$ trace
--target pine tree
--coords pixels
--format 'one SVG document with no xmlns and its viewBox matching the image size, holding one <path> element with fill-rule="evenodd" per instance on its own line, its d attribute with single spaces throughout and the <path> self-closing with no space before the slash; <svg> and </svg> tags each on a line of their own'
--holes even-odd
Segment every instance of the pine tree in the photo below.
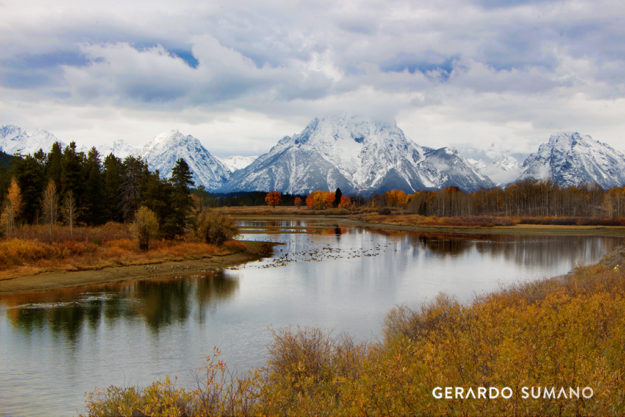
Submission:
<svg viewBox="0 0 625 417">
<path fill-rule="evenodd" d="M 191 192 L 191 188 L 194 184 L 192 178 L 192 174 L 188 165 L 184 159 L 181 158 L 177 160 L 172 172 L 172 176 L 170 181 L 173 187 L 173 202 L 174 212 L 172 212 L 174 228 L 177 234 L 182 234 L 184 229 L 189 212 L 192 205 Z"/>
<path fill-rule="evenodd" d="M 139 208 L 141 200 L 143 179 L 148 172 L 146 164 L 139 158 L 133 156 L 129 156 L 123 161 L 124 176 L 122 184 L 122 200 L 121 205 L 124 221 L 127 222 L 134 220 L 134 215 Z"/>
<path fill-rule="evenodd" d="M 103 168 L 103 181 L 104 217 L 105 221 L 109 221 L 124 222 L 124 217 L 122 211 L 122 194 L 123 196 L 122 186 L 124 179 L 124 170 L 122 161 L 111 153 L 104 159 Z"/>
<path fill-rule="evenodd" d="M 61 185 L 62 169 L 62 162 L 63 154 L 60 142 L 55 142 L 52 147 L 50 152 L 48 153 L 45 168 L 46 177 L 53 180 L 58 190 L 60 190 Z"/>
<path fill-rule="evenodd" d="M 99 155 L 95 147 L 92 147 L 88 154 L 85 166 L 85 175 L 86 181 L 85 185 L 84 206 L 85 211 L 84 216 L 87 223 L 96 225 L 104 223 L 104 211 L 103 204 L 105 196 L 103 186 L 102 169 Z"/>
<path fill-rule="evenodd" d="M 332 206 L 335 207 L 339 207 L 339 206 L 341 202 L 342 193 L 339 187 L 336 188 L 334 200 Z"/>
<path fill-rule="evenodd" d="M 46 183 L 44 170 L 45 160 L 45 154 L 39 152 L 34 156 L 28 156 L 15 160 L 14 165 L 14 175 L 20 188 L 22 199 L 22 216 L 25 222 L 29 223 L 33 223 L 38 219 L 40 208 L 41 196 Z"/>
<path fill-rule="evenodd" d="M 76 212 L 81 211 L 84 191 L 84 185 L 85 181 L 84 174 L 84 154 L 76 151 L 76 146 L 75 142 L 71 142 L 69 146 L 64 149 L 62 158 L 61 189 L 61 194 L 64 201 L 70 191 L 72 194 L 72 198 L 76 206 Z"/>
</svg>

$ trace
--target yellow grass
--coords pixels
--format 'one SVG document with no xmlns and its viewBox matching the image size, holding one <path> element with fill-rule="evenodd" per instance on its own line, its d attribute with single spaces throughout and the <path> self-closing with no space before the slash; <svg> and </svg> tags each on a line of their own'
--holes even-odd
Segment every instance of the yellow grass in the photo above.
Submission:
<svg viewBox="0 0 625 417">
<path fill-rule="evenodd" d="M 231 241 L 220 247 L 196 241 L 190 237 L 185 241 L 152 241 L 148 251 L 140 251 L 137 242 L 131 239 L 127 226 L 112 223 L 98 228 L 76 228 L 71 236 L 67 227 L 56 227 L 53 232 L 53 240 L 50 239 L 49 230 L 46 226 L 30 226 L 18 230 L 18 237 L 6 240 L 0 240 L 0 279 L 5 279 L 53 271 L 72 271 L 104 268 L 110 266 L 133 265 L 169 261 L 193 259 L 216 255 L 222 255 L 244 250 L 246 247 Z"/>
</svg>

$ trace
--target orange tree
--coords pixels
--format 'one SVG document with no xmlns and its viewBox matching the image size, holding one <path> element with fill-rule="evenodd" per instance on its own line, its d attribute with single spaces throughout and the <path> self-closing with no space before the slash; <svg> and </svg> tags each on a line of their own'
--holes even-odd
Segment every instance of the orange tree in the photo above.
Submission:
<svg viewBox="0 0 625 417">
<path fill-rule="evenodd" d="M 265 196 L 265 200 L 266 204 L 271 206 L 275 208 L 275 206 L 279 204 L 282 196 L 280 192 L 274 190 L 270 192 Z"/>
</svg>

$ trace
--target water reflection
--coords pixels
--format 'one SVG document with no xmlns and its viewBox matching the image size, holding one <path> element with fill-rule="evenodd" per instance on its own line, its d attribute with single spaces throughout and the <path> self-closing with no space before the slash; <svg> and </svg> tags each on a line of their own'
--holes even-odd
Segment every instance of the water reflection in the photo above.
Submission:
<svg viewBox="0 0 625 417">
<path fill-rule="evenodd" d="M 194 276 L 179 276 L 0 298 L 0 415 L 72 415 L 84 402 L 83 393 L 99 385 L 145 385 L 165 375 L 178 375 L 180 385 L 190 386 L 195 382 L 190 371 L 199 368 L 214 346 L 220 347 L 230 367 L 241 373 L 264 363 L 267 345 L 272 340 L 269 329 L 300 325 L 318 327 L 351 334 L 358 340 L 376 340 L 380 335 L 386 313 L 397 304 L 416 306 L 443 291 L 466 303 L 476 294 L 494 290 L 501 286 L 565 273 L 578 263 L 592 263 L 623 241 L 617 238 L 529 236 L 378 232 L 338 225 L 333 222 L 319 223 L 300 220 L 284 222 L 246 222 L 243 238 L 279 242 L 273 257 L 224 271 Z"/>
<path fill-rule="evenodd" d="M 566 261 L 573 265 L 577 262 L 583 262 L 587 259 L 598 259 L 606 250 L 610 250 L 623 243 L 623 239 L 617 238 L 604 238 L 576 236 L 557 237 L 541 236 L 507 235 L 469 235 L 463 234 L 415 233 L 406 235 L 411 243 L 415 246 L 426 250 L 432 254 L 440 257 L 453 256 L 458 256 L 473 250 L 485 256 L 501 256 L 522 266 L 547 267 L 559 262 Z"/>
<path fill-rule="evenodd" d="M 91 329 L 97 329 L 104 319 L 110 326 L 121 319 L 143 319 L 153 332 L 158 332 L 161 328 L 186 321 L 195 307 L 197 320 L 203 321 L 208 310 L 213 309 L 220 303 L 232 297 L 239 287 L 239 281 L 231 276 L 229 272 L 216 271 L 199 275 L 187 276 L 180 276 L 87 287 L 55 291 L 44 294 L 30 294 L 5 297 L 2 301 L 8 306 L 6 314 L 13 326 L 22 330 L 27 336 L 48 327 L 53 334 L 61 334 L 72 342 L 76 341 L 85 323 Z"/>
</svg>

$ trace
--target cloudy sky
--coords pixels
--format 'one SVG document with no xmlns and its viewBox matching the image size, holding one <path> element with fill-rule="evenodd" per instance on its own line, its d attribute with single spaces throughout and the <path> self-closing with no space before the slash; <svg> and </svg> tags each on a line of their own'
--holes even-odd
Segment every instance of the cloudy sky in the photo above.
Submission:
<svg viewBox="0 0 625 417">
<path fill-rule="evenodd" d="M 282 136 L 298 132 L 315 116 L 337 112 L 364 114 L 395 120 L 411 139 L 424 146 L 473 144 L 479 147 L 493 145 L 510 151 L 529 152 L 555 132 L 565 130 L 581 131 L 625 151 L 625 5 L 622 0 L 537 0 L 327 1 L 265 0 L 261 1 L 133 0 L 86 1 L 82 0 L 0 0 L 0 123 L 49 130 L 62 139 L 97 145 L 120 138 L 139 146 L 162 131 L 176 128 L 200 138 L 209 150 L 221 156 L 265 153 Z"/>
</svg>

